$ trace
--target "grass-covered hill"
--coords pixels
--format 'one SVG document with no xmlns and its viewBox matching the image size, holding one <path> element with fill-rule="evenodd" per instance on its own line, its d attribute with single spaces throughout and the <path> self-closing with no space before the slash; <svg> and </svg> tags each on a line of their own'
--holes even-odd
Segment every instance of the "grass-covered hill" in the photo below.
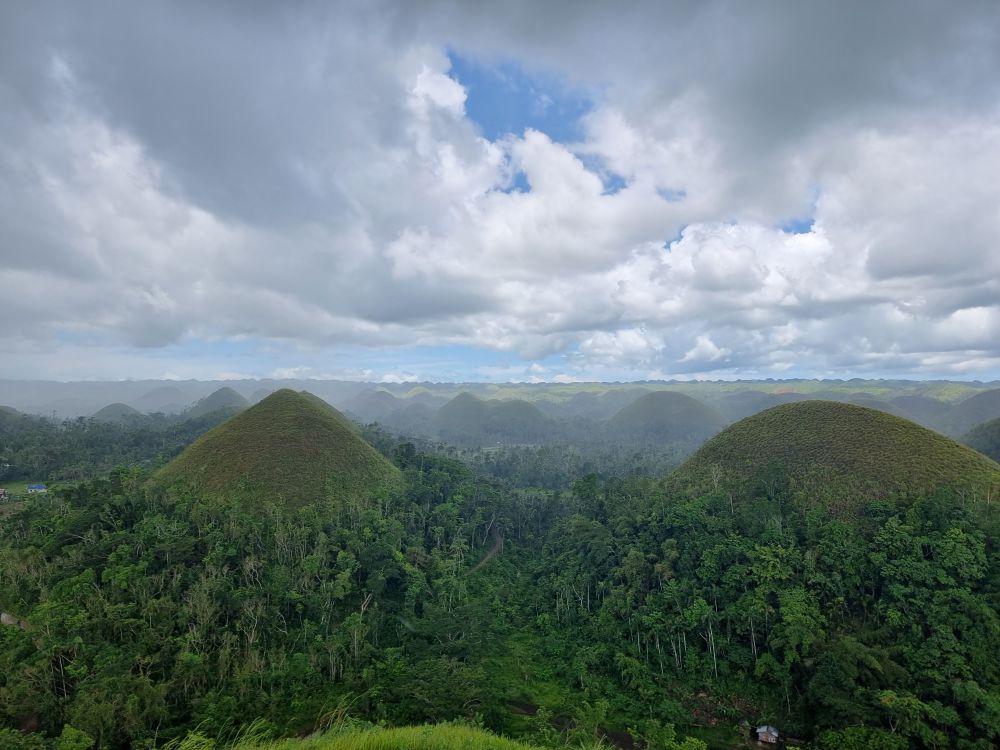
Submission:
<svg viewBox="0 0 1000 750">
<path fill-rule="evenodd" d="M 107 405 L 92 415 L 92 418 L 100 422 L 105 422 L 128 423 L 143 419 L 144 415 L 136 409 L 123 403 L 118 402 Z"/>
<path fill-rule="evenodd" d="M 1000 388 L 983 391 L 956 403 L 952 408 L 942 419 L 943 430 L 948 434 L 957 437 L 964 435 L 978 425 L 990 420 L 1000 417 Z"/>
<path fill-rule="evenodd" d="M 157 474 L 156 481 L 162 484 L 187 483 L 201 491 L 219 495 L 231 494 L 247 485 L 254 487 L 254 496 L 295 504 L 305 503 L 325 497 L 328 491 L 352 497 L 371 496 L 399 486 L 401 479 L 398 469 L 361 438 L 351 423 L 332 407 L 311 394 L 281 389 L 205 434 Z"/>
<path fill-rule="evenodd" d="M 808 398 L 806 395 L 797 393 L 771 393 L 755 390 L 747 390 L 724 395 L 715 401 L 713 406 L 732 422 L 778 405 Z"/>
<path fill-rule="evenodd" d="M 912 421 L 916 421 L 913 415 L 897 404 L 875 397 L 861 393 L 856 393 L 844 398 L 843 402 L 884 412 L 890 414 Z"/>
<path fill-rule="evenodd" d="M 971 447 L 995 461 L 1000 461 L 1000 417 L 979 425 L 965 435 L 962 442 Z"/>
<path fill-rule="evenodd" d="M 951 408 L 951 404 L 936 398 L 917 394 L 915 395 L 903 395 L 890 399 L 890 402 L 908 414 L 916 421 L 926 426 L 936 426 L 939 421 Z"/>
<path fill-rule="evenodd" d="M 439 437 L 453 443 L 483 445 L 495 443 L 517 444 L 522 443 L 532 443 L 544 440 L 551 434 L 553 423 L 534 405 L 522 400 L 484 400 L 464 391 L 441 407 L 433 417 L 433 428 Z"/>
<path fill-rule="evenodd" d="M 341 405 L 346 411 L 356 416 L 364 423 L 384 421 L 387 416 L 407 405 L 405 401 L 384 390 L 378 389 L 367 389 Z"/>
<path fill-rule="evenodd" d="M 183 410 L 182 404 L 188 403 L 188 399 L 184 391 L 174 386 L 161 386 L 150 390 L 137 398 L 129 400 L 130 405 L 142 413 L 149 414 L 157 412 L 168 413 L 176 413 Z"/>
<path fill-rule="evenodd" d="M 540 400 L 536 402 L 540 409 L 550 416 L 562 418 L 581 418 L 595 420 L 607 420 L 623 408 L 652 391 L 648 388 L 629 387 L 631 388 L 618 388 L 600 391 L 583 391 L 575 393 L 563 400 Z"/>
<path fill-rule="evenodd" d="M 184 412 L 185 418 L 190 419 L 199 418 L 220 410 L 225 410 L 235 413 L 247 408 L 249 404 L 246 398 L 230 387 L 226 386 L 219 389 L 201 399 Z"/>
<path fill-rule="evenodd" d="M 659 391 L 645 395 L 622 409 L 607 422 L 606 428 L 609 435 L 622 439 L 647 440 L 662 442 L 699 442 L 720 431 L 728 423 L 718 411 L 687 395 L 669 391 Z"/>
<path fill-rule="evenodd" d="M 862 495 L 928 491 L 941 487 L 968 488 L 1000 488 L 1000 465 L 973 450 L 918 424 L 880 411 L 846 403 L 826 401 L 804 401 L 771 408 L 730 426 L 703 446 L 668 478 L 670 485 L 705 490 L 721 477 L 752 480 L 762 471 L 778 467 L 794 477 L 817 471 L 824 475 L 842 478 L 847 487 L 863 490 Z"/>
</svg>

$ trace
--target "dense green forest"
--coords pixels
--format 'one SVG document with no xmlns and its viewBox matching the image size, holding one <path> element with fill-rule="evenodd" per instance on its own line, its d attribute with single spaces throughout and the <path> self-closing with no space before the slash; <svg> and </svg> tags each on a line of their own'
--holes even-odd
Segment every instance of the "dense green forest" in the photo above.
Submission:
<svg viewBox="0 0 1000 750">
<path fill-rule="evenodd" d="M 177 419 L 160 414 L 143 417 L 137 420 L 109 421 L 93 418 L 66 420 L 17 413 L 12 410 L 0 410 L 0 482 L 23 479 L 28 480 L 69 481 L 89 478 L 122 465 L 157 465 L 177 455 L 198 436 L 231 416 L 233 411 L 222 409 L 195 418 Z"/>
<path fill-rule="evenodd" d="M 0 607 L 15 624 L 0 629 L 0 728 L 7 747 L 148 748 L 186 739 L 191 749 L 233 739 L 254 719 L 251 746 L 328 727 L 331 733 L 308 747 L 397 747 L 450 747 L 447 735 L 465 732 L 483 747 L 517 747 L 473 730 L 476 726 L 536 747 L 639 741 L 652 748 L 739 747 L 756 723 L 773 723 L 797 744 L 826 748 L 991 748 L 1000 743 L 1000 555 L 993 481 L 1000 468 L 948 440 L 941 473 L 926 484 L 877 488 L 862 472 L 886 472 L 878 461 L 835 474 L 821 452 L 808 463 L 732 464 L 741 470 L 700 473 L 704 454 L 681 470 L 699 481 L 663 481 L 661 471 L 577 476 L 567 490 L 542 488 L 523 474 L 499 478 L 461 454 L 366 431 L 403 477 L 364 493 L 345 492 L 335 482 L 308 502 L 289 502 L 251 482 L 235 481 L 226 492 L 207 492 L 195 483 L 142 467 L 125 468 L 0 510 Z M 256 406 L 271 417 L 242 431 L 259 440 L 272 416 L 316 413 L 285 391 Z M 874 450 L 898 427 L 913 446 L 927 439 L 918 426 L 875 420 L 865 434 Z M 456 729 L 429 729 L 438 744 L 415 745 L 380 728 L 457 722 Z M 731 457 L 744 428 L 738 425 L 716 438 Z M 362 451 L 359 432 L 339 432 L 340 451 Z M 983 471 L 977 490 L 960 481 L 968 465 Z M 257 455 L 263 466 L 283 458 L 268 450 Z"/>
</svg>

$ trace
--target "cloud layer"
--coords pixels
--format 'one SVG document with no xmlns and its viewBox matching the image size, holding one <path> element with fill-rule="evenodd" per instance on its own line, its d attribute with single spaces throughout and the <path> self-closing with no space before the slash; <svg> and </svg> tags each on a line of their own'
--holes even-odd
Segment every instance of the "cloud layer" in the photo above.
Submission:
<svg viewBox="0 0 1000 750">
<path fill-rule="evenodd" d="M 228 347 L 240 348 L 239 372 L 267 376 L 277 367 L 398 377 L 386 354 L 422 361 L 420 377 L 613 378 L 878 374 L 1000 376 L 1000 13 L 992 3 L 792 3 L 751 10 L 740 3 L 655 4 L 612 15 L 605 4 L 374 3 L 342 6 L 103 2 L 6 6 L 0 9 L 0 284 L 3 291 L 0 376 L 111 377 L 219 373 Z M 570 143 L 530 128 L 488 139 L 489 125 L 467 116 L 467 91 L 450 67 L 453 54 L 499 70 L 515 65 L 527 78 L 588 92 L 593 105 L 573 129 L 582 136 Z M 497 352 L 488 365 L 471 351 Z M 543 102 L 559 92 L 534 92 Z"/>
</svg>

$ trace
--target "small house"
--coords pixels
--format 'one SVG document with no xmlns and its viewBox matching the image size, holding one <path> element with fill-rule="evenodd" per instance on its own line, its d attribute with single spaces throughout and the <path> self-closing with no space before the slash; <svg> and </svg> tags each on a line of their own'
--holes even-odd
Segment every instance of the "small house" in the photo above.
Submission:
<svg viewBox="0 0 1000 750">
<path fill-rule="evenodd" d="M 27 492 L 30 494 L 34 494 L 43 493 L 47 492 L 47 488 L 45 484 L 39 484 L 29 484 L 27 487 Z"/>
<path fill-rule="evenodd" d="M 755 732 L 757 741 L 758 743 L 767 744 L 778 744 L 780 735 L 779 730 L 773 726 L 769 725 L 762 725 L 757 727 Z"/>
<path fill-rule="evenodd" d="M 0 488 L 0 502 L 5 502 L 9 500 L 10 496 L 5 488 Z"/>
</svg>

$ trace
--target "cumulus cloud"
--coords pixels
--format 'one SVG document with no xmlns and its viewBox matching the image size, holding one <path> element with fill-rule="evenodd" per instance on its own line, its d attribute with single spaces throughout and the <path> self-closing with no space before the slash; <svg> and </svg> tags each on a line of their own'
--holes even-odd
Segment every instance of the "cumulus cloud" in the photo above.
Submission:
<svg viewBox="0 0 1000 750">
<path fill-rule="evenodd" d="M 407 381 L 419 374 L 403 366 L 316 362 L 316 352 L 390 352 L 401 346 L 486 350 L 514 360 L 464 372 L 522 379 L 880 373 L 998 375 L 1000 342 L 1000 13 L 993 4 L 803 3 L 767 10 L 726 3 L 641 5 L 626 15 L 601 4 L 376 3 L 350 7 L 95 3 L 85 10 L 69 2 L 0 8 L 0 284 L 4 290 L 0 375 L 67 374 L 54 360 L 78 362 L 80 376 L 107 375 L 149 357 L 165 372 L 191 372 L 184 346 L 232 341 L 269 352 L 243 363 L 252 375 L 299 367 Z M 468 93 L 451 72 L 448 51 L 457 49 L 486 65 L 513 64 L 593 93 L 573 143 L 531 128 L 491 141 L 468 115 Z M 556 92 L 534 91 L 548 108 Z"/>
</svg>

